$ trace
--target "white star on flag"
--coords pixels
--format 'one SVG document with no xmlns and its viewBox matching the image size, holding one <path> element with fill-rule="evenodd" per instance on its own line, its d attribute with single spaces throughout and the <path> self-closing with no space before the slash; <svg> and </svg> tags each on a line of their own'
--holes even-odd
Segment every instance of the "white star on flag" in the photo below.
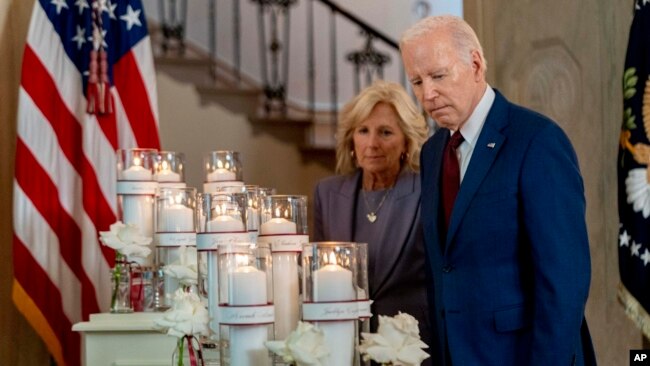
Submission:
<svg viewBox="0 0 650 366">
<path fill-rule="evenodd" d="M 630 248 L 632 257 L 633 256 L 640 256 L 640 252 L 639 251 L 642 245 L 640 243 L 632 242 L 631 248 Z"/>
<path fill-rule="evenodd" d="M 127 24 L 127 26 L 126 24 L 127 30 L 131 30 L 134 24 L 138 26 L 142 26 L 142 25 L 139 19 L 139 15 L 141 11 L 140 9 L 134 11 L 130 4 L 127 7 L 127 13 L 124 15 L 120 16 L 120 19 L 124 20 Z"/>
<path fill-rule="evenodd" d="M 78 24 L 76 27 L 76 36 L 71 39 L 72 41 L 77 43 L 78 50 L 79 49 L 81 49 L 83 45 L 86 41 L 85 36 L 85 29 L 80 27 Z"/>
<path fill-rule="evenodd" d="M 643 260 L 644 266 L 647 266 L 648 263 L 650 263 L 650 251 L 646 248 L 644 252 L 641 256 L 640 258 Z"/>
<path fill-rule="evenodd" d="M 624 246 L 629 246 L 629 240 L 632 238 L 628 235 L 627 231 L 625 231 L 620 235 L 619 236 L 619 246 L 623 247 Z"/>
<path fill-rule="evenodd" d="M 88 3 L 87 0 L 76 0 L 75 3 L 75 7 L 76 5 L 79 9 L 79 15 L 83 14 L 84 8 L 90 8 Z"/>
<path fill-rule="evenodd" d="M 103 9 L 102 10 L 107 12 L 108 13 L 110 18 L 113 19 L 117 19 L 115 15 L 115 10 L 117 6 L 117 4 L 113 4 L 109 1 L 107 6 Z"/>
<path fill-rule="evenodd" d="M 51 2 L 50 3 L 56 6 L 57 14 L 60 14 L 62 8 L 68 8 L 68 6 L 65 0 L 51 0 Z"/>
<path fill-rule="evenodd" d="M 94 29 L 93 30 L 93 36 L 88 37 L 88 40 L 93 42 L 93 49 L 95 50 L 99 50 L 100 46 L 100 42 L 101 40 L 101 45 L 104 49 L 108 49 L 108 45 L 105 39 L 106 38 L 107 30 L 103 30 L 101 31 L 101 35 L 100 37 L 99 32 L 97 28 L 96 28 Z"/>
</svg>

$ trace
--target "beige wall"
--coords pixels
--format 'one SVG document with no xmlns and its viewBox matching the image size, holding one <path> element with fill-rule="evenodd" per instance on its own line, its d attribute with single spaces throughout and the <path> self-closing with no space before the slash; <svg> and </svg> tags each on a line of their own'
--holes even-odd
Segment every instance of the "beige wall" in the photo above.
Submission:
<svg viewBox="0 0 650 366">
<path fill-rule="evenodd" d="M 25 320 L 16 310 L 11 302 L 11 287 L 12 273 L 11 248 L 12 242 L 11 197 L 13 174 L 13 158 L 15 146 L 17 92 L 20 79 L 20 64 L 33 1 L 21 0 L 0 0 L 0 132 L 0 192 L 0 251 L 0 335 L 0 364 L 28 366 L 35 365 L 48 365 L 49 357 L 43 344 Z"/>
<path fill-rule="evenodd" d="M 489 81 L 510 99 L 547 115 L 557 121 L 568 134 L 577 152 L 584 180 L 587 203 L 587 221 L 591 246 L 592 280 L 586 314 L 594 342 L 599 363 L 605 365 L 628 365 L 628 349 L 641 348 L 641 334 L 625 315 L 615 295 L 619 281 L 617 243 L 618 229 L 616 159 L 621 122 L 622 100 L 621 79 L 629 29 L 632 17 L 632 3 L 603 0 L 588 0 L 576 2 L 557 0 L 512 2 L 508 0 L 465 0 L 465 17 L 475 27 L 484 46 L 487 59 Z"/>
</svg>

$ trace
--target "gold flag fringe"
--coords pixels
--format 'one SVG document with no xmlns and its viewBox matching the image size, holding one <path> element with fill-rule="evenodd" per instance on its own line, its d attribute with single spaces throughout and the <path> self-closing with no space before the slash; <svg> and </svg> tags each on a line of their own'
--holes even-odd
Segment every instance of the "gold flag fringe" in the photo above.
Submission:
<svg viewBox="0 0 650 366">
<path fill-rule="evenodd" d="M 619 301 L 623 306 L 626 314 L 640 329 L 646 338 L 650 338 L 650 315 L 636 299 L 626 288 L 622 283 L 619 283 L 618 290 L 618 297 Z"/>
</svg>

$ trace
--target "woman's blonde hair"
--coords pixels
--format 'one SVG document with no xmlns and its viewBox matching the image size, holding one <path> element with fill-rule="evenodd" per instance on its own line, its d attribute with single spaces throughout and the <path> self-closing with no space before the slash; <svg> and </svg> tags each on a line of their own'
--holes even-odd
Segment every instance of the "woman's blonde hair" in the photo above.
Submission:
<svg viewBox="0 0 650 366">
<path fill-rule="evenodd" d="M 336 137 L 336 173 L 341 174 L 348 174 L 357 170 L 356 159 L 351 152 L 354 152 L 353 134 L 358 125 L 368 117 L 375 106 L 379 103 L 385 103 L 392 106 L 399 117 L 398 124 L 406 139 L 406 153 L 402 161 L 402 169 L 406 168 L 413 171 L 419 171 L 419 159 L 421 147 L 428 135 L 428 127 L 422 113 L 416 106 L 413 101 L 400 84 L 378 80 L 362 91 L 343 107 L 340 114 Z"/>
</svg>

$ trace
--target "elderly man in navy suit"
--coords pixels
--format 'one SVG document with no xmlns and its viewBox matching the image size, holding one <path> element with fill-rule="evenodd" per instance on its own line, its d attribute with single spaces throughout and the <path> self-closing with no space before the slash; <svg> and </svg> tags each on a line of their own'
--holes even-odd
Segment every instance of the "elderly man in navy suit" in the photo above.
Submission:
<svg viewBox="0 0 650 366">
<path fill-rule="evenodd" d="M 590 280 L 590 254 L 585 219 L 585 203 L 583 183 L 575 153 L 566 135 L 556 123 L 537 113 L 511 103 L 485 81 L 486 64 L 480 43 L 471 27 L 460 18 L 449 16 L 424 18 L 405 32 L 399 44 L 407 76 L 419 102 L 440 127 L 424 146 L 421 155 L 422 218 L 428 262 L 433 280 L 431 286 L 431 313 L 435 336 L 442 351 L 435 362 L 447 366 L 509 366 L 530 366 L 591 365 L 596 363 L 584 315 Z"/>
</svg>

